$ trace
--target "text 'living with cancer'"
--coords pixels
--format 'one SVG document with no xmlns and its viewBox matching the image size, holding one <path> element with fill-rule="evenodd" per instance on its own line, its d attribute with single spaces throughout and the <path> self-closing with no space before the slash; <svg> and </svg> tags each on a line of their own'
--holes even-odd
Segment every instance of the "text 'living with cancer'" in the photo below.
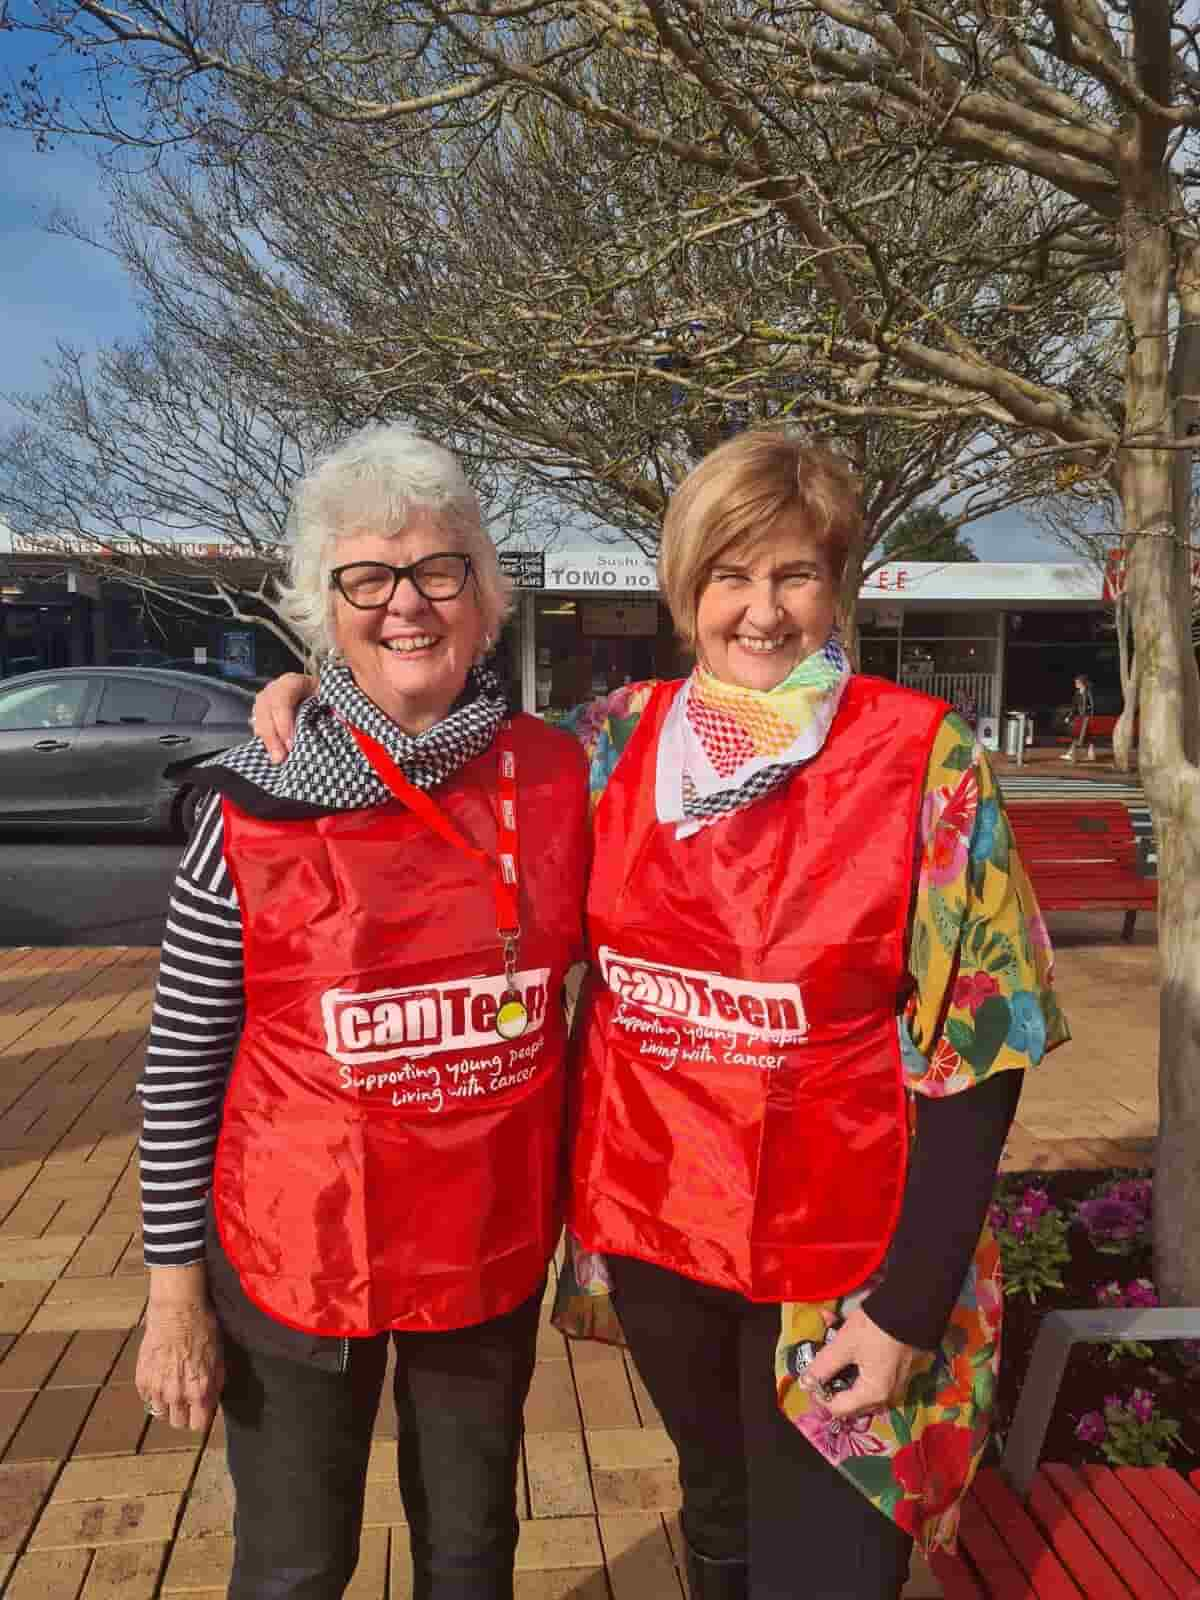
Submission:
<svg viewBox="0 0 1200 1600">
<path fill-rule="evenodd" d="M 398 1066 L 362 1072 L 344 1062 L 338 1069 L 339 1086 L 346 1092 L 367 1096 L 384 1094 L 390 1106 L 440 1114 L 451 1101 L 467 1102 L 496 1095 L 525 1086 L 535 1077 L 546 1041 L 542 1035 L 516 1047 L 497 1051 L 487 1058 L 470 1057 L 440 1064 L 407 1062 Z"/>
</svg>

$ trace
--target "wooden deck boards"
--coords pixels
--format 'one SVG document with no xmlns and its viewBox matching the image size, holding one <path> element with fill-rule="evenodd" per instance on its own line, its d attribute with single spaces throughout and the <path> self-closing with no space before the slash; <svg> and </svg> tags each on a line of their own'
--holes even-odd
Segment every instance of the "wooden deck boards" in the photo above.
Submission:
<svg viewBox="0 0 1200 1600">
<path fill-rule="evenodd" d="M 50 949 L 0 949 L 0 1586 L 12 1600 L 92 1600 L 223 1593 L 230 1557 L 230 1496 L 219 1420 L 206 1438 L 176 1433 L 145 1418 L 132 1383 L 146 1279 L 140 1261 L 136 1159 L 136 1093 L 158 953 L 142 949 Z M 567 1345 L 548 1325 L 542 1331 L 522 1469 L 522 1533 L 517 1576 L 517 1600 L 684 1600 L 674 1464 L 669 1441 L 634 1369 L 616 1349 Z M 1013 1130 L 1006 1166 L 1128 1165 L 1144 1160 L 1154 1107 L 1118 1087 L 1101 1096 L 1076 1073 L 1063 1074 L 1052 1099 L 1036 1096 Z M 388 1460 L 395 1424 L 386 1405 L 379 1414 L 362 1557 L 349 1600 L 401 1600 L 410 1591 L 405 1531 Z M 909 1600 L 943 1592 L 923 1563 L 906 1592 Z M 1128 1528 L 1150 1516 L 1131 1494 Z"/>
</svg>

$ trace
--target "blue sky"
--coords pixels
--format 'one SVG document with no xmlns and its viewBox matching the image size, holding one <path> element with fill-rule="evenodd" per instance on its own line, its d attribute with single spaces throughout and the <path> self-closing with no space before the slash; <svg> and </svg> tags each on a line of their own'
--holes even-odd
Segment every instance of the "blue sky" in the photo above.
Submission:
<svg viewBox="0 0 1200 1600">
<path fill-rule="evenodd" d="M 94 161 L 86 152 L 64 145 L 49 153 L 37 153 L 28 136 L 0 129 L 0 169 L 5 174 L 0 202 L 0 389 L 6 392 L 41 389 L 46 383 L 45 361 L 53 359 L 58 341 L 90 349 L 136 333 L 140 321 L 127 278 L 104 252 L 49 233 L 44 225 L 56 207 L 74 212 L 91 227 L 101 231 L 107 216 L 107 205 Z M 9 403 L 0 396 L 0 425 L 11 422 L 14 414 Z"/>
<path fill-rule="evenodd" d="M 89 349 L 138 334 L 140 319 L 129 281 L 104 252 L 48 233 L 45 224 L 56 208 L 75 213 L 95 232 L 102 232 L 109 210 L 95 156 L 85 147 L 62 140 L 49 152 L 37 152 L 30 136 L 0 128 L 0 382 L 0 430 L 12 424 L 15 414 L 4 393 L 41 389 L 46 384 L 46 362 L 53 359 L 58 341 Z M 1038 533 L 1020 512 L 1006 512 L 966 530 L 981 560 L 1071 560 L 1064 550 Z M 0 36 L 4 76 L 20 67 L 12 34 Z"/>
<path fill-rule="evenodd" d="M 102 233 L 109 209 L 94 152 L 86 146 L 60 140 L 52 150 L 38 152 L 30 135 L 0 128 L 0 382 L 0 427 L 10 425 L 15 415 L 4 393 L 41 389 L 46 383 L 45 361 L 53 359 L 58 341 L 90 348 L 136 334 L 140 321 L 127 278 L 103 252 L 48 233 L 45 225 L 56 208 L 74 213 L 92 230 Z M 10 33 L 0 35 L 0 76 L 8 88 L 30 60 L 40 60 L 46 84 L 69 94 L 68 68 L 47 57 L 44 41 Z"/>
</svg>

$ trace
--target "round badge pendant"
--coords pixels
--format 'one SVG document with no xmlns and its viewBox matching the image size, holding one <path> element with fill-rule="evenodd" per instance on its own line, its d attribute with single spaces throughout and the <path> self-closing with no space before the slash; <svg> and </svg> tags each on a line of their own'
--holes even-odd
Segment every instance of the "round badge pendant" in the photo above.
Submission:
<svg viewBox="0 0 1200 1600">
<path fill-rule="evenodd" d="M 502 998 L 495 1022 L 496 1031 L 502 1039 L 510 1040 L 518 1038 L 526 1031 L 529 1021 L 527 1009 L 517 993 L 511 989 Z"/>
</svg>

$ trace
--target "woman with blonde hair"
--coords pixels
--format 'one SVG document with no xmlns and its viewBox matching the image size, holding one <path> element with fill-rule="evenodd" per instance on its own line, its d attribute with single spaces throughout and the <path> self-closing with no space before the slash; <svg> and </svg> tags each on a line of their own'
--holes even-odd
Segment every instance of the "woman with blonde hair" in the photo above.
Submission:
<svg viewBox="0 0 1200 1600">
<path fill-rule="evenodd" d="M 697 664 L 685 681 L 628 686 L 577 716 L 598 801 L 586 922 L 592 970 L 579 1004 L 568 1220 L 572 1249 L 557 1304 L 559 1325 L 578 1336 L 624 1337 L 678 1451 L 692 1600 L 894 1600 L 903 1587 L 914 1538 L 924 1550 L 952 1544 L 961 1500 L 985 1444 L 996 1370 L 1002 1291 L 986 1210 L 1024 1069 L 1068 1036 L 1053 996 L 1049 944 L 984 752 L 942 701 L 852 672 L 835 630 L 835 603 L 847 553 L 862 537 L 858 485 L 839 456 L 781 431 L 756 428 L 720 446 L 683 481 L 667 509 L 660 560 L 661 589 Z"/>
</svg>

